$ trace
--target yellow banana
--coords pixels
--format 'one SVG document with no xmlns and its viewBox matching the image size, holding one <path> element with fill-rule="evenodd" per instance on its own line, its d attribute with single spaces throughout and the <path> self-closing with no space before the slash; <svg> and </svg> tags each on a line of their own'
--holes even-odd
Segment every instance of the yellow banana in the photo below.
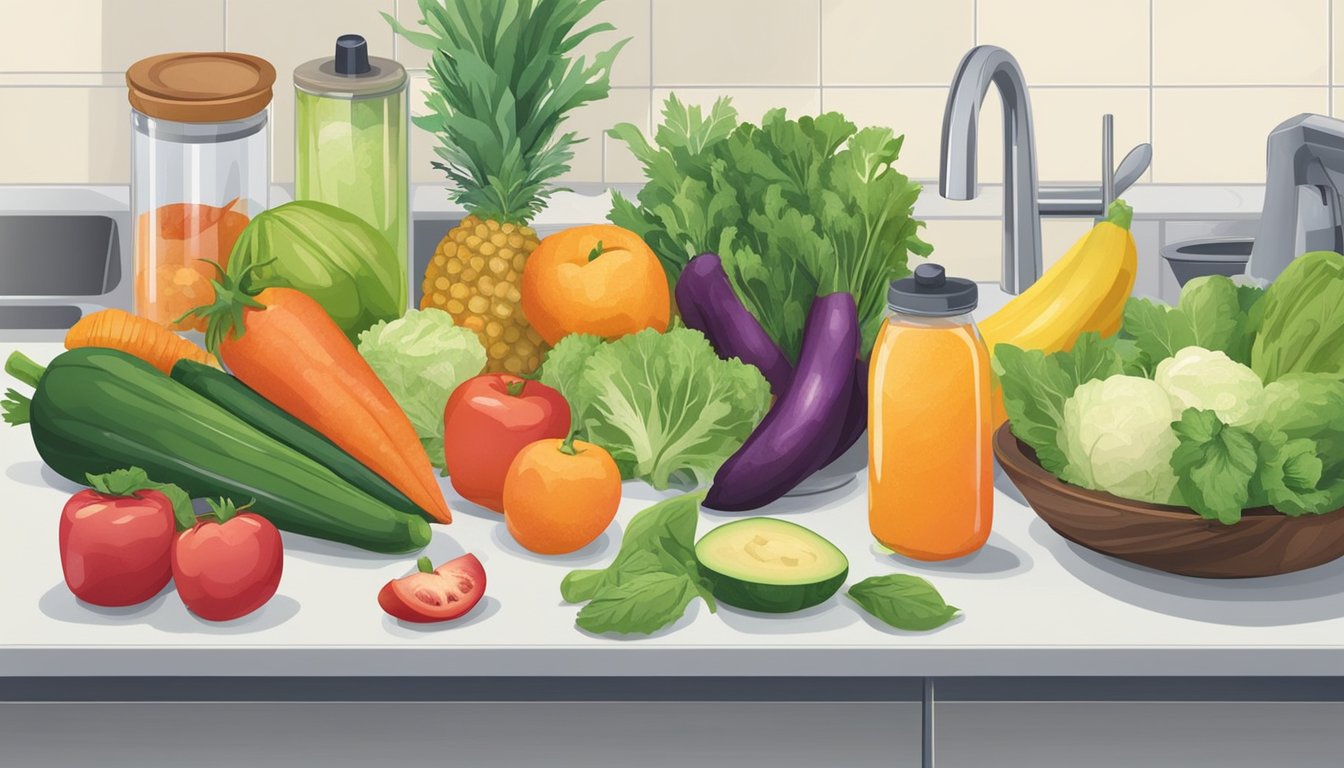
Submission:
<svg viewBox="0 0 1344 768">
<path fill-rule="evenodd" d="M 978 326 L 990 352 L 998 343 L 1009 343 L 1025 349 L 1037 349 L 1047 353 L 1069 349 L 1082 333 L 1092 331 L 1108 336 L 1117 332 L 1123 319 L 1124 305 L 1132 289 L 1137 269 L 1136 245 L 1128 229 L 1132 219 L 1132 209 L 1120 199 L 1110 205 L 1107 217 L 1086 234 L 1033 285 Z M 996 381 L 993 390 L 993 416 L 996 427 L 1006 419 Z"/>
</svg>

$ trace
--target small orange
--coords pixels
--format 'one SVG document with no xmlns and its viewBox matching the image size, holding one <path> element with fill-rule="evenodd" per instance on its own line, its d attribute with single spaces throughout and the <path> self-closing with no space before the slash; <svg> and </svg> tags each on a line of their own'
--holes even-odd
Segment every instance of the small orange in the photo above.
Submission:
<svg viewBox="0 0 1344 768">
<path fill-rule="evenodd" d="M 521 546 L 533 552 L 549 555 L 573 552 L 596 540 L 614 519 L 621 499 L 621 479 L 619 470 L 609 453 L 598 445 L 572 440 L 545 439 L 530 443 L 519 452 L 510 465 L 503 487 L 503 503 L 506 526 L 513 537 Z"/>
<path fill-rule="evenodd" d="M 670 294 L 666 274 L 654 253 L 635 232 L 613 225 L 599 224 L 571 228 L 544 238 L 527 259 L 521 282 L 521 303 L 525 317 L 546 343 L 552 345 L 570 333 L 585 333 L 613 339 L 649 328 L 665 332 L 670 319 Z"/>
</svg>

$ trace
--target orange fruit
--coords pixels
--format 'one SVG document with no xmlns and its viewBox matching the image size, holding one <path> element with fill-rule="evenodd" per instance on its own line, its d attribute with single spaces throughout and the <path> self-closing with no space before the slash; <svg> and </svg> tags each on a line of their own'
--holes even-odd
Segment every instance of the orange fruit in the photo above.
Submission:
<svg viewBox="0 0 1344 768">
<path fill-rule="evenodd" d="M 529 444 L 520 451 L 511 463 L 503 487 L 503 503 L 506 526 L 513 537 L 524 548 L 539 554 L 564 554 L 578 550 L 596 540 L 613 521 L 621 499 L 621 477 L 615 462 L 606 450 L 591 443 L 574 440 L 571 448 L 561 439 L 544 439 Z"/>
<path fill-rule="evenodd" d="M 571 228 L 544 238 L 527 259 L 522 275 L 521 300 L 524 315 L 543 340 L 551 346 L 570 333 L 585 333 L 613 339 L 649 328 L 665 332 L 670 320 L 670 293 L 666 274 L 654 253 L 635 232 L 613 225 L 599 224 Z"/>
</svg>

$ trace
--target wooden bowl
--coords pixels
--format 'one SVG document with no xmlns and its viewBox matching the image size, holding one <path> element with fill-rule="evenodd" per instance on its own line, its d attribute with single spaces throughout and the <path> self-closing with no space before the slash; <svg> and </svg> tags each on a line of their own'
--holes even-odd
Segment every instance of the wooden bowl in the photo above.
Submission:
<svg viewBox="0 0 1344 768">
<path fill-rule="evenodd" d="M 994 435 L 994 453 L 1007 474 L 1039 517 L 1064 538 L 1098 552 L 1169 573 L 1207 578 L 1244 578 L 1268 576 L 1312 568 L 1344 556 L 1344 509 L 1323 515 L 1287 516 L 1267 507 L 1245 510 L 1239 523 L 1227 525 L 1201 517 L 1187 507 L 1147 504 L 1077 487 L 1059 480 L 1040 466 L 1032 449 L 1018 440 L 1005 423 Z"/>
</svg>

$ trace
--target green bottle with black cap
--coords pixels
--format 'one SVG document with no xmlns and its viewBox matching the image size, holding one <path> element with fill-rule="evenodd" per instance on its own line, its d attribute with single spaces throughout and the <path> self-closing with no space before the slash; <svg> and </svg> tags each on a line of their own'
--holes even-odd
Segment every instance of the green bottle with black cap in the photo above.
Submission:
<svg viewBox="0 0 1344 768">
<path fill-rule="evenodd" d="M 991 532 L 993 502 L 989 354 L 972 318 L 978 299 L 978 286 L 970 280 L 947 276 L 942 266 L 928 262 L 915 268 L 913 276 L 892 282 L 888 297 L 890 313 L 878 335 L 871 358 L 869 398 L 869 519 L 871 532 L 881 544 L 903 556 L 928 561 L 966 557 L 982 547 Z"/>
<path fill-rule="evenodd" d="M 364 36 L 349 34 L 337 37 L 334 56 L 305 62 L 295 69 L 295 199 L 324 202 L 361 217 L 387 239 L 398 262 L 395 267 L 405 291 L 402 298 L 403 308 L 409 291 L 408 268 L 409 214 L 407 72 L 393 59 L 370 56 Z"/>
</svg>

